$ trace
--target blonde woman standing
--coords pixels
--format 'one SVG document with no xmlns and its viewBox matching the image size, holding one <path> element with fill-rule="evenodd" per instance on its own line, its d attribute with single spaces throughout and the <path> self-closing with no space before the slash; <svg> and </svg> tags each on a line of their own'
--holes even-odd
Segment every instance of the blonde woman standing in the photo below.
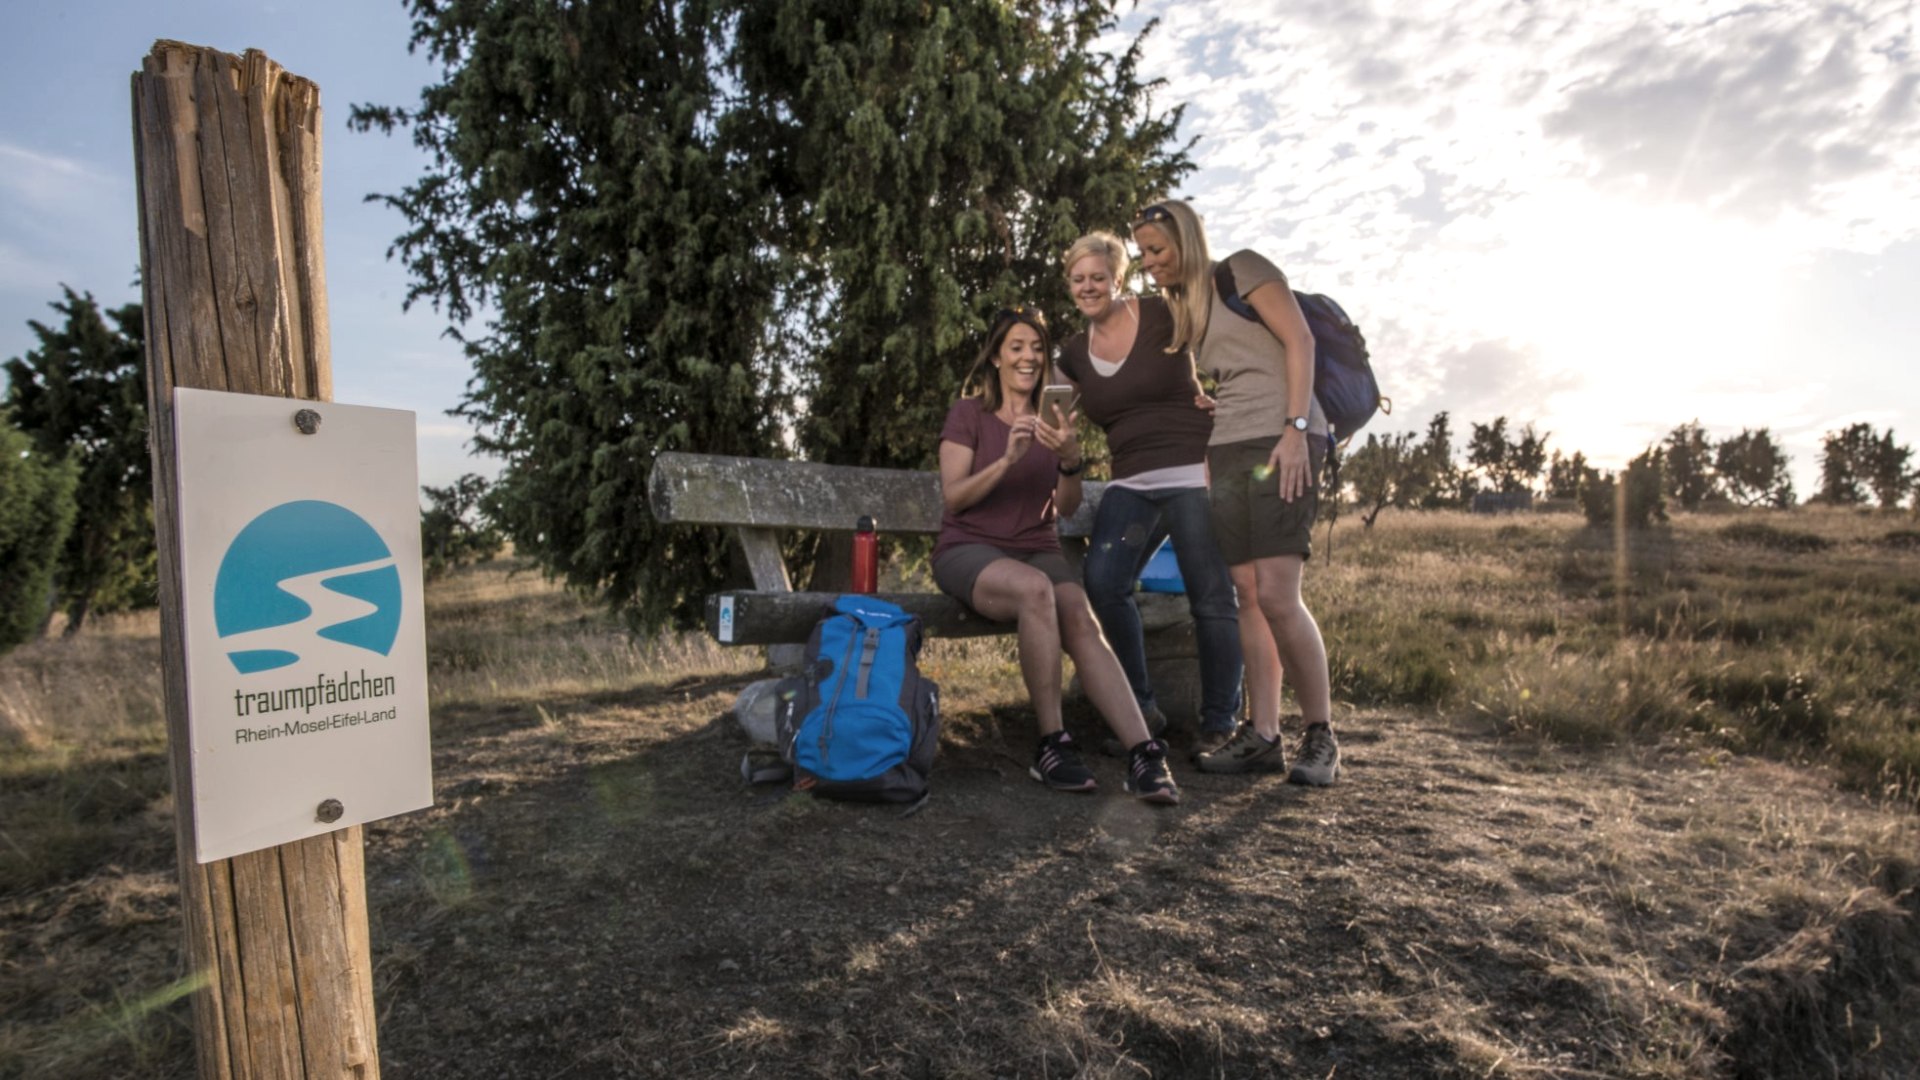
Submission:
<svg viewBox="0 0 1920 1080">
<path fill-rule="evenodd" d="M 1171 350 L 1174 318 L 1164 298 L 1123 294 L 1129 261 L 1123 240 L 1111 233 L 1095 232 L 1077 239 L 1063 255 L 1068 291 L 1087 328 L 1063 342 L 1059 370 L 1078 390 L 1084 414 L 1105 432 L 1112 455 L 1112 476 L 1097 510 L 1082 571 L 1089 600 L 1155 735 L 1168 724 L 1157 703 L 1147 670 L 1143 629 L 1133 590 L 1147 561 L 1170 535 L 1193 621 L 1201 688 L 1196 754 L 1218 748 L 1234 733 L 1239 708 L 1242 662 L 1233 584 L 1213 536 L 1207 489 L 1206 454 L 1214 417 L 1195 403 L 1200 390 L 1190 349 Z"/>
<path fill-rule="evenodd" d="M 1339 746 L 1331 725 L 1330 681 L 1323 638 L 1300 593 L 1304 566 L 1311 553 L 1310 532 L 1318 510 L 1318 480 L 1328 445 L 1328 423 L 1313 394 L 1314 340 L 1285 276 L 1272 262 L 1252 251 L 1240 251 L 1225 259 L 1235 290 L 1260 318 L 1256 322 L 1233 315 L 1215 289 L 1216 273 L 1200 218 L 1185 201 L 1165 200 L 1145 207 L 1130 226 L 1143 268 L 1164 294 L 1173 318 L 1172 350 L 1193 348 L 1198 366 L 1216 380 L 1214 424 L 1208 451 L 1214 531 L 1239 598 L 1239 627 L 1252 715 L 1222 746 L 1198 757 L 1199 768 L 1213 773 L 1285 770 L 1280 724 L 1282 681 L 1291 683 L 1306 724 L 1288 778 L 1297 783 L 1328 785 L 1339 775 Z"/>
</svg>

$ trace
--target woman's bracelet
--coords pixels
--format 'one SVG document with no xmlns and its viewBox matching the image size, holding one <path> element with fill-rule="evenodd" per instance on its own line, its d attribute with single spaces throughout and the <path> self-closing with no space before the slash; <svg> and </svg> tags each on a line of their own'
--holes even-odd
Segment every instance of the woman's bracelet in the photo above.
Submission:
<svg viewBox="0 0 1920 1080">
<path fill-rule="evenodd" d="M 1069 468 L 1063 464 L 1057 467 L 1060 475 L 1066 477 L 1077 476 L 1085 469 L 1087 462 L 1083 457 L 1080 462 Z"/>
</svg>

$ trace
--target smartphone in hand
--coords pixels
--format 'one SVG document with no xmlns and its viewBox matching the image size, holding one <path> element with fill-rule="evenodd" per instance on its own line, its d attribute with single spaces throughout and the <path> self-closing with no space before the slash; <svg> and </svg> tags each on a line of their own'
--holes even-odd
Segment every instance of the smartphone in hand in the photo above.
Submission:
<svg viewBox="0 0 1920 1080">
<path fill-rule="evenodd" d="M 1049 384 L 1042 389 L 1039 405 L 1039 417 L 1050 426 L 1061 426 L 1077 404 L 1078 396 L 1074 387 L 1068 384 Z"/>
</svg>

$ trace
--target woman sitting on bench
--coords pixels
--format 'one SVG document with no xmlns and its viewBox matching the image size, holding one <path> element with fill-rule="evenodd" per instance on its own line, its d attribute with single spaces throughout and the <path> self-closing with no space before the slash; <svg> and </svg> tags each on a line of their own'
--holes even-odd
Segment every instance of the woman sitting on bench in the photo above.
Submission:
<svg viewBox="0 0 1920 1080">
<path fill-rule="evenodd" d="M 945 514 L 931 564 L 939 588 L 992 621 L 1017 621 L 1021 672 L 1036 711 L 1041 737 L 1030 776 L 1058 791 L 1092 792 L 1097 783 L 1061 723 L 1061 650 L 1073 659 L 1088 697 L 1128 751 L 1127 791 L 1148 802 L 1176 804 L 1180 795 L 1167 767 L 1165 744 L 1151 738 L 1122 669 L 1096 623 L 1079 578 L 1062 553 L 1055 525 L 1058 514 L 1072 515 L 1082 501 L 1081 473 L 1084 467 L 1072 410 L 1042 418 L 1038 405 L 1052 370 L 1046 321 L 1038 310 L 1024 306 L 1000 311 L 965 386 L 967 394 L 950 409 L 941 433 L 939 460 Z"/>
</svg>

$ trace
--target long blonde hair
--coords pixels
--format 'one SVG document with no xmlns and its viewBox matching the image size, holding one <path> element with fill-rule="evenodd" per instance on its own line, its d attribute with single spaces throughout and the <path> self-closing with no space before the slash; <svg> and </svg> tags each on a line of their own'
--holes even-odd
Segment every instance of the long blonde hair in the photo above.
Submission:
<svg viewBox="0 0 1920 1080">
<path fill-rule="evenodd" d="M 1167 198 L 1143 208 L 1130 225 L 1132 231 L 1150 225 L 1160 230 L 1174 246 L 1180 279 L 1176 284 L 1162 283 L 1160 287 L 1170 309 L 1174 325 L 1173 339 L 1166 351 L 1171 354 L 1197 347 L 1206 330 L 1213 297 L 1212 262 L 1201 219 L 1187 202 Z"/>
</svg>

